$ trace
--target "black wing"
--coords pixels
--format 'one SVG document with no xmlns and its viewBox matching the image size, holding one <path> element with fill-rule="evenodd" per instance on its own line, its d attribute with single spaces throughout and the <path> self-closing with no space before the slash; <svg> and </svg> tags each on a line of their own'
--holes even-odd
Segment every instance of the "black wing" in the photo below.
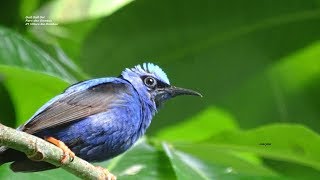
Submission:
<svg viewBox="0 0 320 180">
<path fill-rule="evenodd" d="M 116 104 L 121 104 L 124 100 L 124 96 L 130 94 L 129 84 L 119 83 L 113 83 L 109 82 L 94 86 L 84 91 L 76 92 L 61 98 L 56 101 L 49 106 L 44 110 L 37 115 L 31 120 L 21 128 L 21 130 L 31 134 L 35 133 L 41 130 L 58 126 L 75 121 L 88 116 L 102 112 L 106 111 L 112 106 Z"/>
</svg>

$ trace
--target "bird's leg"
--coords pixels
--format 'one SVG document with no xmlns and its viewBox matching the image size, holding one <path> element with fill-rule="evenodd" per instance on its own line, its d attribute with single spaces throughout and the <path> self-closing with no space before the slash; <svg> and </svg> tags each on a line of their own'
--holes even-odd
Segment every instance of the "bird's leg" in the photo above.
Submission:
<svg viewBox="0 0 320 180">
<path fill-rule="evenodd" d="M 115 180 L 118 178 L 116 176 L 111 173 L 106 169 L 100 166 L 97 166 L 95 167 L 103 171 L 105 175 L 105 178 L 103 179 L 110 180 Z"/>
<path fill-rule="evenodd" d="M 60 164 L 65 164 L 70 157 L 70 159 L 71 163 L 72 162 L 75 156 L 75 155 L 63 142 L 59 140 L 54 138 L 55 137 L 45 137 L 44 139 L 49 142 L 60 148 L 63 152 L 63 155 L 60 161 L 62 163 Z"/>
</svg>

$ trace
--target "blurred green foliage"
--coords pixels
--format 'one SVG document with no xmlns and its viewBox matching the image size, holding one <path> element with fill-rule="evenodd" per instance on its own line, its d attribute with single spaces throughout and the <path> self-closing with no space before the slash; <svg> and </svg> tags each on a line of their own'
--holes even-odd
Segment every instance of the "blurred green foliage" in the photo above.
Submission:
<svg viewBox="0 0 320 180">
<path fill-rule="evenodd" d="M 172 83 L 178 86 L 196 89 L 204 95 L 203 99 L 195 98 L 178 98 L 169 102 L 154 119 L 144 139 L 128 152 L 108 162 L 98 164 L 107 167 L 122 179 L 318 179 L 320 175 L 320 113 L 319 109 L 320 105 L 320 0 L 304 1 L 300 0 L 224 1 L 210 0 L 192 1 L 153 1 L 81 0 L 77 1 L 67 0 L 46 1 L 30 0 L 28 1 L 7 1 L 0 8 L 0 121 L 7 125 L 17 127 L 28 119 L 40 106 L 72 83 L 88 78 L 106 76 L 116 76 L 125 68 L 147 61 L 153 62 L 161 66 L 167 73 Z M 24 174 L 13 174 L 6 164 L 0 167 L 0 179 L 22 179 L 72 179 L 75 177 L 60 169 L 43 172 Z M 25 16 L 40 15 L 59 24 L 56 26 L 25 26 Z"/>
</svg>

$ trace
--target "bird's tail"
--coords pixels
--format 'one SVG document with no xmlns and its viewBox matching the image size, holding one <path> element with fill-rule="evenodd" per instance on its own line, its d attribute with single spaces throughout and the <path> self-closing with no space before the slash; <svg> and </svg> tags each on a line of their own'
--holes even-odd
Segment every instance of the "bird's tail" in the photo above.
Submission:
<svg viewBox="0 0 320 180">
<path fill-rule="evenodd" d="M 5 146 L 0 146 L 0 166 L 5 163 L 9 161 L 6 161 L 5 151 L 9 148 L 3 147 Z"/>
<path fill-rule="evenodd" d="M 49 163 L 42 161 L 38 161 L 38 162 L 30 160 L 31 159 L 26 159 L 22 161 L 17 161 L 13 162 L 10 166 L 10 169 L 15 172 L 36 172 L 48 170 L 57 168 L 57 167 Z"/>
<path fill-rule="evenodd" d="M 0 146 L 0 166 L 5 163 L 10 162 L 17 160 L 18 160 L 22 159 L 25 155 L 22 153 L 13 149 L 8 148 L 4 146 Z"/>
</svg>

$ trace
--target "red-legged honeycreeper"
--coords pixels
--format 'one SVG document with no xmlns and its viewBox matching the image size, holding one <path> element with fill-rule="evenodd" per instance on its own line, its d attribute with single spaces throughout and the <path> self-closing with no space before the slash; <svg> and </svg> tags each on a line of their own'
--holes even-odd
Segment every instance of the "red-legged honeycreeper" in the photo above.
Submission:
<svg viewBox="0 0 320 180">
<path fill-rule="evenodd" d="M 133 68 L 128 68 L 123 71 L 119 77 L 112 77 L 93 79 L 77 83 L 69 87 L 61 94 L 55 97 L 45 104 L 23 125 L 17 129 L 44 139 L 48 137 L 64 142 L 67 147 L 79 157 L 90 162 L 97 162 L 110 159 L 128 150 L 145 132 L 158 109 L 168 99 L 181 95 L 190 95 L 201 96 L 201 94 L 192 90 L 180 88 L 170 85 L 169 80 L 160 67 L 151 63 L 144 63 L 142 66 L 138 65 Z M 9 167 L 16 172 L 31 172 L 45 170 L 55 168 L 55 166 L 45 162 L 39 162 L 33 161 L 27 158 L 24 153 L 1 146 L 0 149 L 0 164 L 8 162 L 13 162 Z"/>
</svg>

